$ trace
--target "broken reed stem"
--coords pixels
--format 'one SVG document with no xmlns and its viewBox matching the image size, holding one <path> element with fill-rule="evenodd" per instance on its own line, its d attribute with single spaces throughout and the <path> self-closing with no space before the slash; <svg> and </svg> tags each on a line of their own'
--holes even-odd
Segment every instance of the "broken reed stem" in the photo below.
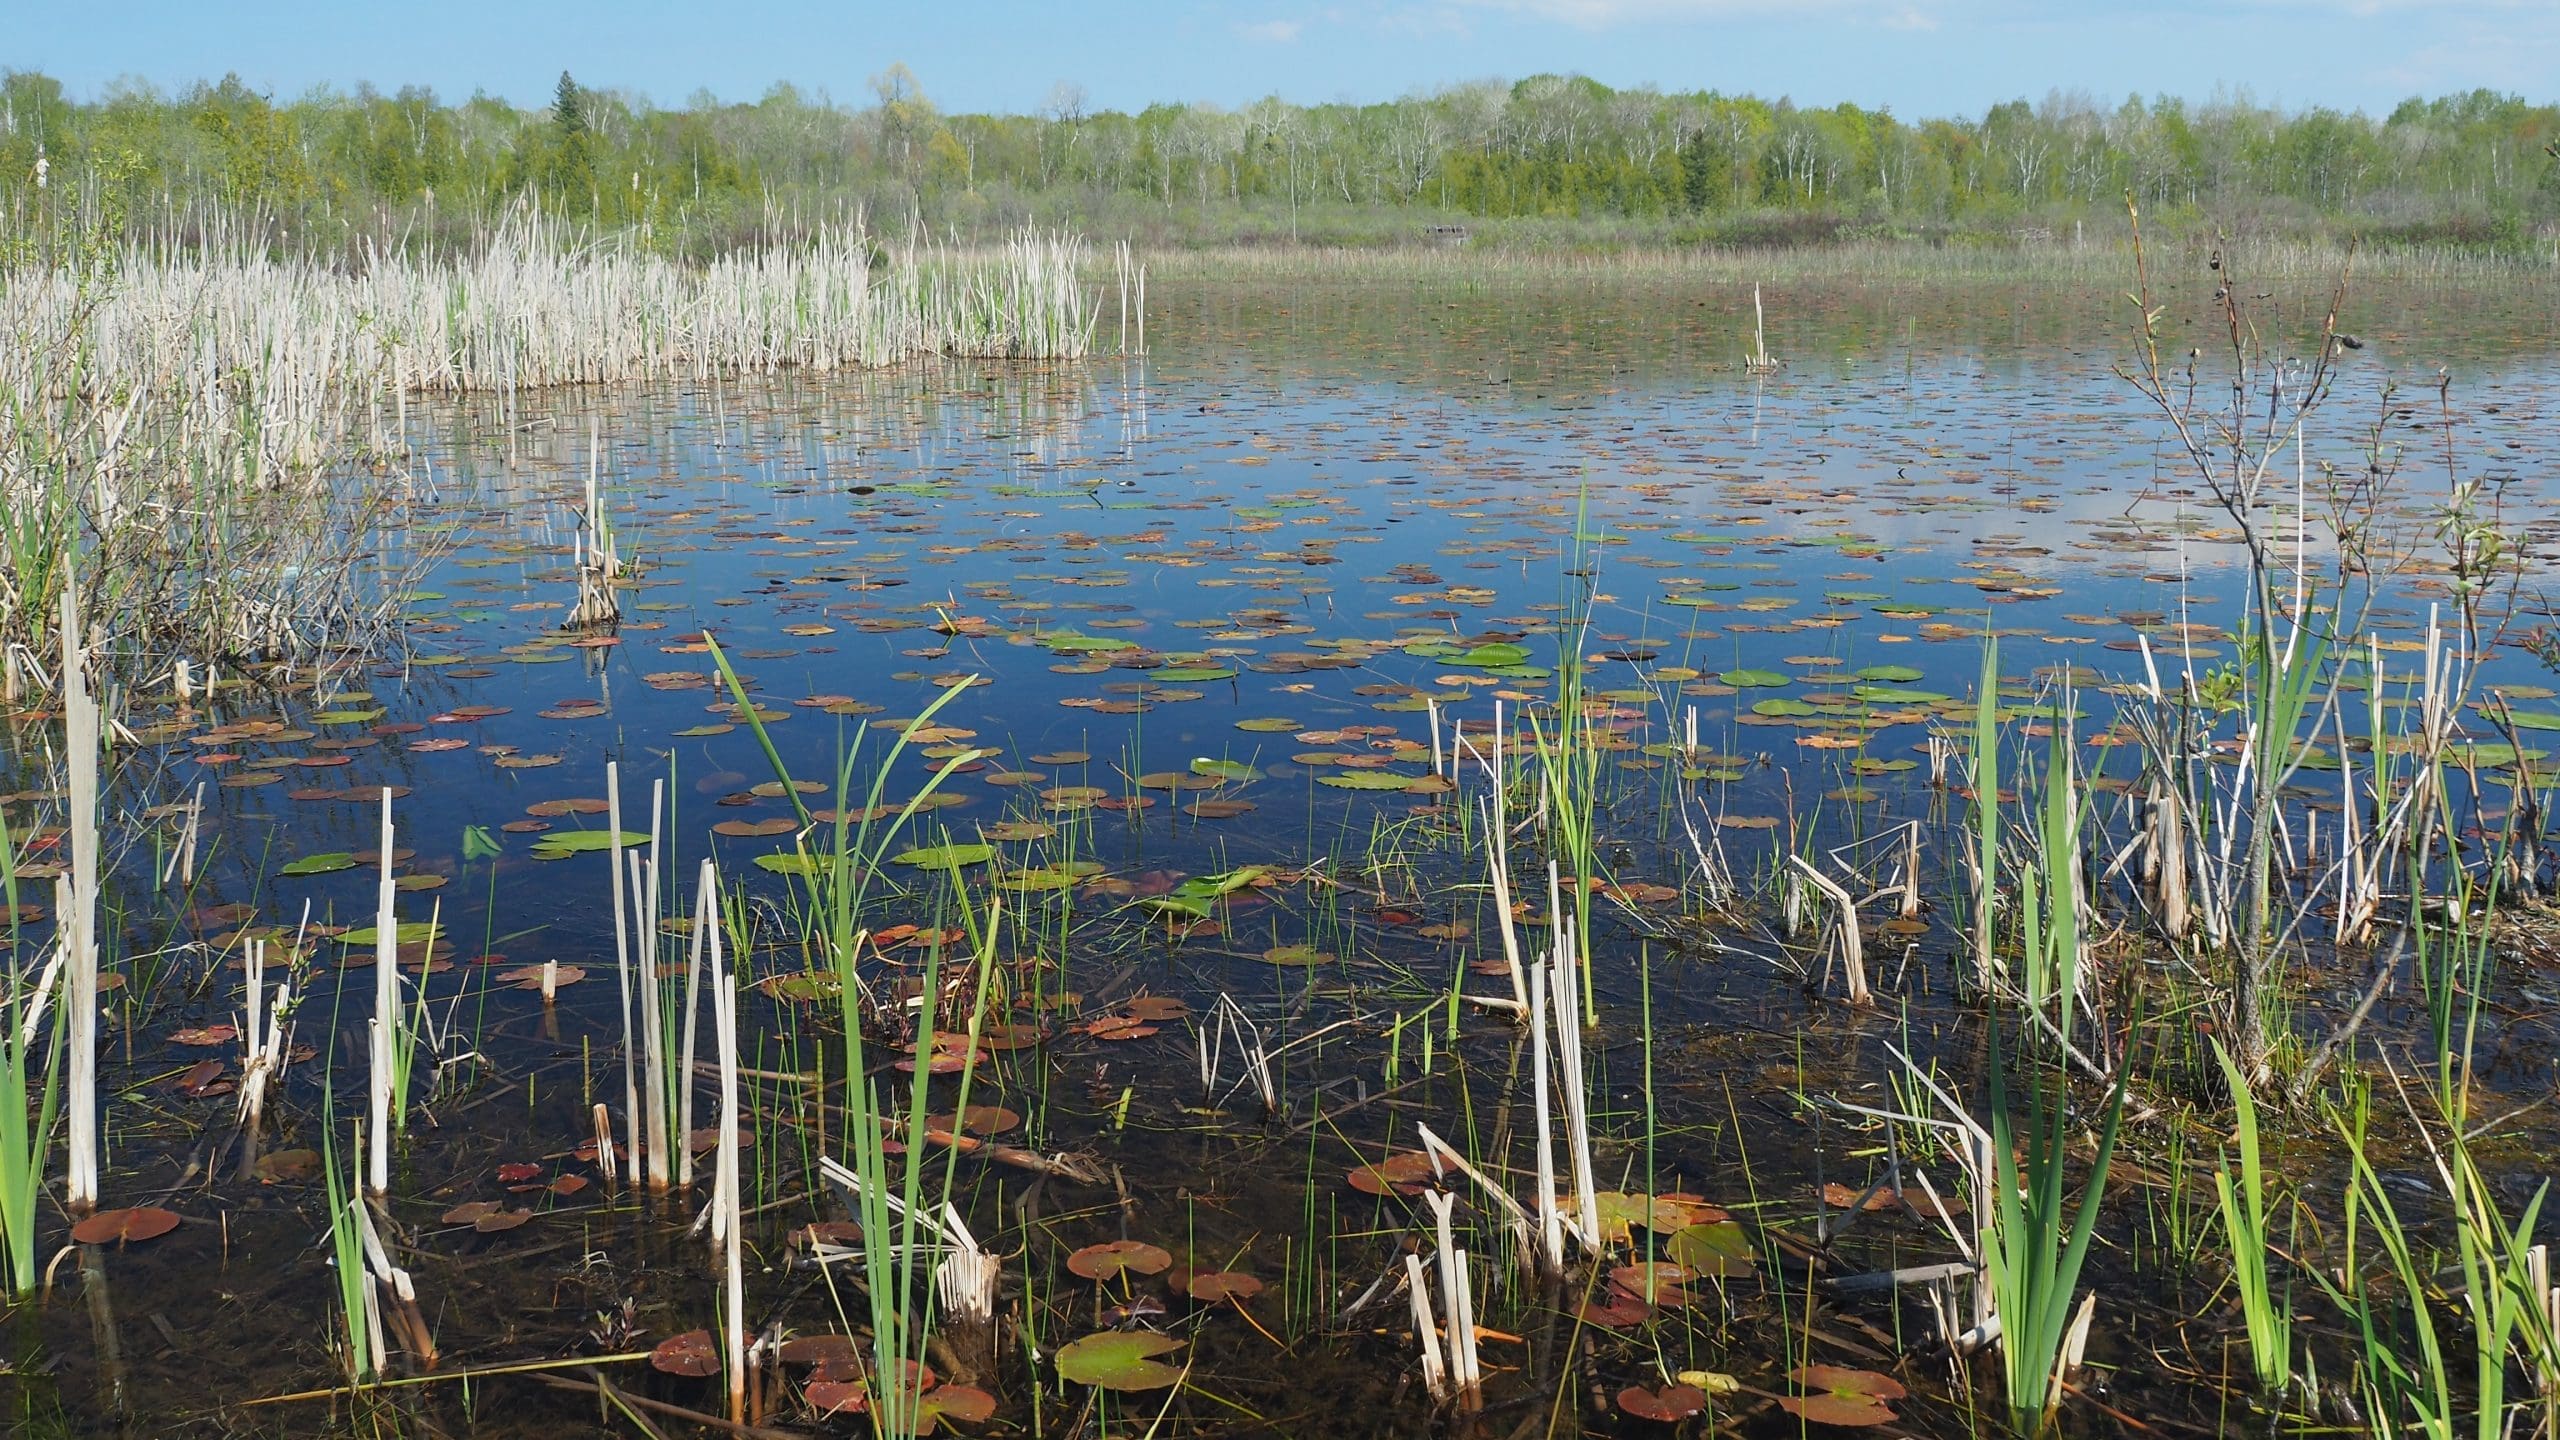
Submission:
<svg viewBox="0 0 2560 1440">
<path fill-rule="evenodd" d="M 1447 1363 L 1445 1369 L 1448 1397 L 1464 1410 L 1480 1409 L 1482 1375 L 1476 1344 L 1471 1278 L 1465 1251 L 1455 1247 L 1452 1220 L 1455 1196 L 1431 1191 L 1424 1196 L 1434 1215 L 1437 1269 L 1443 1303 L 1448 1319 L 1446 1330 Z"/>
<path fill-rule="evenodd" d="M 1586 1255 L 1599 1253 L 1601 1241 L 1582 1058 L 1581 1011 L 1576 1003 L 1575 936 L 1570 919 L 1559 910 L 1555 916 L 1555 950 L 1547 973 L 1551 989 L 1549 1012 L 1556 1031 L 1555 1057 L 1564 1098 L 1568 1151 L 1575 1187 L 1577 1237 Z"/>
<path fill-rule="evenodd" d="M 397 1053 L 397 1029 L 400 1011 L 394 865 L 395 840 L 390 789 L 386 786 L 381 794 L 375 954 L 375 1013 L 370 1023 L 370 1053 L 367 1188 L 376 1196 L 388 1194 L 393 1076 Z"/>
<path fill-rule="evenodd" d="M 264 981 L 267 941 L 252 937 L 246 946 L 247 991 L 244 1036 L 246 1051 L 240 1089 L 239 1118 L 243 1136 L 244 1164 L 253 1162 L 257 1152 L 266 1096 L 271 1085 L 280 1079 L 289 1061 L 286 1027 L 294 1002 L 290 973 L 279 983 L 272 1004 L 265 1002 Z"/>
<path fill-rule="evenodd" d="M 667 1041 L 663 1020 L 665 993 L 659 965 L 660 939 L 657 861 L 665 812 L 665 779 L 659 776 L 652 783 L 647 853 L 635 859 L 635 917 L 639 994 L 642 1004 L 650 1186 L 663 1191 L 673 1183 L 670 1148 L 690 1149 L 685 1135 L 669 1136 Z"/>
<path fill-rule="evenodd" d="M 1430 1298 L 1430 1285 L 1419 1254 L 1408 1250 L 1404 1257 L 1410 1306 L 1419 1341 L 1421 1362 L 1426 1387 L 1436 1403 L 1445 1404 L 1454 1397 L 1443 1355 L 1441 1336 Z"/>
<path fill-rule="evenodd" d="M 619 1170 L 609 1108 L 604 1102 L 597 1102 L 592 1110 L 596 1150 L 596 1162 L 603 1181 L 609 1189 L 619 1184 Z"/>
<path fill-rule="evenodd" d="M 727 973 L 724 940 L 714 925 L 709 942 L 710 981 L 715 1047 L 720 1067 L 718 1129 L 715 1153 L 715 1189 L 712 1203 L 714 1242 L 722 1247 L 725 1278 L 723 1316 L 730 1417 L 733 1422 L 744 1422 L 747 1374 L 742 1251 L 742 1208 L 738 1126 L 739 1118 L 738 1048 L 735 987 Z M 707 860 L 703 871 L 704 893 L 699 906 L 710 909 L 717 889 L 716 867 Z"/>
<path fill-rule="evenodd" d="M 660 981 L 657 975 L 655 927 L 645 914 L 634 917 L 641 937 L 636 947 L 638 963 L 639 1039 L 642 1055 L 641 1103 L 644 1113 L 646 1179 L 651 1189 L 662 1190 L 673 1184 L 666 1098 L 667 1073 L 661 1027 Z M 647 895 L 655 888 L 646 863 L 636 854 L 630 857 L 634 897 Z"/>
<path fill-rule="evenodd" d="M 1542 1273 L 1553 1279 L 1564 1272 L 1564 1233 L 1556 1193 L 1550 1074 L 1550 1057 L 1548 1012 L 1551 989 L 1546 976 L 1546 961 L 1531 964 L 1529 977 L 1535 1143 L 1539 1253 Z"/>
<path fill-rule="evenodd" d="M 1865 1007 L 1873 1002 L 1865 971 L 1862 940 L 1855 901 L 1848 891 L 1827 877 L 1800 855 L 1790 854 L 1788 861 L 1814 887 L 1830 900 L 1838 913 L 1839 953 L 1843 964 L 1850 1003 Z"/>
<path fill-rule="evenodd" d="M 1525 975 L 1514 915 L 1514 903 L 1507 849 L 1507 802 L 1503 756 L 1504 725 L 1501 701 L 1494 703 L 1494 722 L 1490 737 L 1490 797 L 1484 813 L 1491 843 L 1488 858 L 1500 933 L 1512 991 L 1511 1004 L 1515 1015 L 1529 1010 L 1528 980 Z"/>
<path fill-rule="evenodd" d="M 643 1118 L 640 1100 L 640 1084 L 633 1018 L 633 972 L 623 839 L 624 830 L 618 761 L 608 761 L 606 769 L 612 903 L 614 914 L 617 978 L 621 1014 L 626 1137 L 625 1151 L 635 1179 L 639 1179 L 646 1156 L 642 1141 Z"/>
<path fill-rule="evenodd" d="M 369 1206 L 360 1197 L 351 1200 L 368 1267 L 381 1287 L 391 1292 L 394 1307 L 391 1313 L 399 1326 L 403 1345 L 424 1369 L 432 1369 L 438 1357 L 433 1336 L 417 1301 L 413 1280 L 407 1271 L 393 1263 L 377 1231 Z"/>
<path fill-rule="evenodd" d="M 694 1182 L 694 1155 L 690 1137 L 694 1131 L 695 1084 L 699 996 L 702 976 L 708 963 L 707 950 L 710 936 L 718 924 L 716 871 L 712 860 L 704 858 L 698 877 L 698 896 L 688 947 L 683 1006 L 682 1059 L 679 1072 L 681 1092 L 678 1128 L 684 1139 L 674 1159 L 678 1186 L 690 1188 Z"/>
<path fill-rule="evenodd" d="M 1903 881 L 1899 915 L 1904 919 L 1916 918 L 1923 911 L 1919 879 L 1921 864 L 1921 828 L 1916 819 L 1907 826 L 1903 870 Z"/>
<path fill-rule="evenodd" d="M 87 1215 L 99 1199 L 101 1146 L 97 1089 L 99 948 L 98 939 L 101 716 L 90 689 L 77 575 L 66 576 L 60 604 L 61 667 L 72 858 L 69 908 L 62 912 L 62 944 L 68 970 L 64 1003 L 70 1066 L 66 1100 L 67 1153 L 65 1205 L 75 1215 Z"/>
</svg>

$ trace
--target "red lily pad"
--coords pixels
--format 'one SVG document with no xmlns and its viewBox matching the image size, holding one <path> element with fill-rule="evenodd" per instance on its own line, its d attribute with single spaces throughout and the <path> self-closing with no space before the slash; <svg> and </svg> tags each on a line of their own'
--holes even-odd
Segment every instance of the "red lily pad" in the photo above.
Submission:
<svg viewBox="0 0 2560 1440">
<path fill-rule="evenodd" d="M 1382 1161 L 1356 1168 L 1349 1172 L 1348 1179 L 1353 1188 L 1367 1194 L 1382 1196 L 1392 1194 L 1408 1196 L 1418 1195 L 1430 1188 L 1435 1175 L 1430 1156 L 1422 1151 L 1394 1153 Z"/>
<path fill-rule="evenodd" d="M 1702 1412 L 1707 1398 L 1702 1390 L 1687 1385 L 1670 1385 L 1657 1391 L 1631 1386 L 1618 1392 L 1617 1403 L 1622 1412 L 1635 1418 L 1672 1424 Z"/>
<path fill-rule="evenodd" d="M 649 1356 L 652 1367 L 666 1373 L 697 1378 L 717 1374 L 721 1367 L 721 1360 L 711 1331 L 704 1329 L 685 1332 L 668 1338 L 653 1348 Z"/>
<path fill-rule="evenodd" d="M 1780 1406 L 1805 1421 L 1843 1427 L 1864 1427 L 1888 1423 L 1898 1417 L 1886 1402 L 1903 1398 L 1908 1392 L 1896 1379 L 1878 1372 L 1826 1365 L 1811 1365 L 1790 1372 L 1790 1376 L 1806 1393 L 1779 1399 Z"/>
<path fill-rule="evenodd" d="M 1191 1275 L 1185 1287 L 1187 1294 L 1195 1301 L 1206 1304 L 1213 1304 L 1226 1300 L 1241 1302 L 1258 1294 L 1266 1287 L 1257 1277 L 1239 1272 L 1210 1272 Z"/>
<path fill-rule="evenodd" d="M 84 1245 L 142 1243 L 162 1236 L 179 1227 L 180 1217 L 172 1211 L 155 1207 L 102 1210 L 75 1225 L 71 1238 Z"/>
<path fill-rule="evenodd" d="M 1141 1242 L 1123 1240 L 1086 1246 L 1068 1256 L 1067 1265 L 1071 1272 L 1088 1279 L 1106 1280 L 1126 1274 L 1153 1275 L 1168 1269 L 1173 1261 L 1171 1255 L 1161 1248 Z"/>
</svg>

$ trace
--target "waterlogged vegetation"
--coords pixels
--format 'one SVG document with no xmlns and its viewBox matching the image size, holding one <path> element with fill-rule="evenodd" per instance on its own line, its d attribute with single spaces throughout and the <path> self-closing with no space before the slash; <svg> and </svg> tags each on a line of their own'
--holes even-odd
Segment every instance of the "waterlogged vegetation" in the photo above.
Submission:
<svg viewBox="0 0 2560 1440">
<path fill-rule="evenodd" d="M 356 433 L 414 484 L 382 535 L 383 643 L 184 666 L 129 634 L 80 545 L 26 635 L 0 800 L 10 987 L 0 1046 L 0 1199 L 9 1424 L 24 1434 L 1399 1434 L 2554 1433 L 2560 1336 L 2541 1195 L 2555 1132 L 2546 755 L 2552 295 L 2536 280 L 2407 275 L 2338 292 L 2235 248 L 2122 253 L 2112 279 L 1800 272 L 1754 290 L 1690 268 L 1433 270 L 1328 280 L 1274 267 L 1160 279 L 1122 347 L 1110 266 L 1078 271 L 1093 355 L 1030 360 L 961 351 L 889 366 L 669 365 L 576 387 L 387 385 Z M 321 464 L 301 485 L 372 495 L 371 467 Z"/>
</svg>

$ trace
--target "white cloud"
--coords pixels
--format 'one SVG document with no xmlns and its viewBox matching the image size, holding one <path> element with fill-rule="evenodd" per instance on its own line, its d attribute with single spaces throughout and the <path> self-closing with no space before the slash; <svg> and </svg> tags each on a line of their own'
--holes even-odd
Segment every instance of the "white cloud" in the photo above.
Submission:
<svg viewBox="0 0 2560 1440">
<path fill-rule="evenodd" d="M 1237 32 L 1246 39 L 1266 44 L 1286 44 L 1294 42 L 1302 32 L 1303 23 L 1293 20 L 1271 20 L 1237 25 Z"/>
</svg>

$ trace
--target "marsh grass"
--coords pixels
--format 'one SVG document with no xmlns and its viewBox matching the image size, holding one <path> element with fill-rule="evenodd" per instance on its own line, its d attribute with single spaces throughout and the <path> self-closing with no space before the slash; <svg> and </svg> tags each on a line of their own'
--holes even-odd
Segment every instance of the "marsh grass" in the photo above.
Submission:
<svg viewBox="0 0 2560 1440">
<path fill-rule="evenodd" d="M 490 392 L 514 400 L 541 387 L 882 368 L 922 357 L 1073 360 L 1093 351 L 1102 300 L 1081 238 L 1027 230 L 981 250 L 882 245 L 857 223 L 828 228 L 800 244 L 690 265 L 649 252 L 632 237 L 589 237 L 519 208 L 463 255 L 376 254 L 354 270 L 269 255 L 244 226 L 215 226 L 185 242 L 102 231 L 52 259 L 17 258 L 0 280 L 0 702 L 17 699 L 52 669 L 42 628 L 76 556 L 101 581 L 113 652 L 141 678 L 181 661 L 204 670 L 380 647 L 394 637 L 400 603 L 434 551 L 390 552 L 393 523 L 432 492 L 406 470 L 410 397 Z"/>
<path fill-rule="evenodd" d="M 2262 1157 L 2256 1104 L 2239 1066 L 2217 1042 L 2214 1050 L 2234 1103 L 2236 1164 L 2227 1157 L 2214 1173 L 2216 1199 L 2232 1270 L 2232 1283 L 2242 1307 L 2252 1363 L 2260 1387 L 2268 1396 L 2282 1397 L 2291 1380 L 2293 1363 L 2291 1285 L 2277 1286 L 2272 1275 L 2278 1245 L 2269 1223 L 2269 1183 Z"/>
<path fill-rule="evenodd" d="M 38 1284 L 38 1203 L 58 1112 L 67 1026 L 57 1008 L 52 1025 L 43 1024 L 49 1000 L 60 979 L 59 949 L 54 962 L 33 970 L 22 958 L 17 934 L 18 894 L 17 851 L 4 814 L 0 816 L 0 903 L 10 912 L 6 1005 L 0 1005 L 0 1246 L 5 1246 L 8 1294 L 21 1297 Z"/>
<path fill-rule="evenodd" d="M 1981 1254 L 2001 1326 L 2000 1348 L 2007 1414 L 2020 1435 L 2042 1434 L 2060 1403 L 2066 1374 L 2078 1358 L 2074 1334 L 2085 1335 L 2087 1319 L 2074 1317 L 2079 1277 L 2094 1238 L 2107 1176 L 2122 1122 L 2129 1066 L 2121 1076 L 2099 1117 L 2095 1152 L 2076 1211 L 2067 1205 L 2065 1169 L 2069 1146 L 2069 1106 L 2063 1074 L 2030 1081 L 2023 1127 L 2011 1114 L 1999 1048 L 1995 1043 L 1991 1065 L 1992 1154 L 1996 1219 Z"/>
</svg>

